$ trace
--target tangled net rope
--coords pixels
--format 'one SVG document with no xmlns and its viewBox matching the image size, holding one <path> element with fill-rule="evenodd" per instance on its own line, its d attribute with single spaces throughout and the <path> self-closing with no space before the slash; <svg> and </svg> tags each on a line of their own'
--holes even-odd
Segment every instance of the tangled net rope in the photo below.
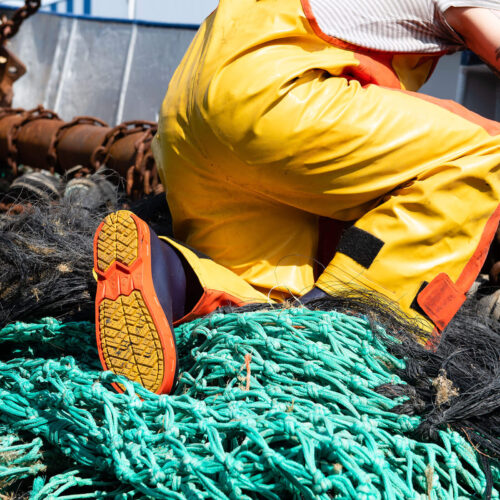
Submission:
<svg viewBox="0 0 500 500">
<path fill-rule="evenodd" d="M 421 418 L 399 415 L 391 410 L 405 401 L 404 397 L 391 399 L 375 392 L 380 385 L 403 383 L 393 372 L 404 363 L 386 351 L 383 328 L 371 326 L 369 320 L 340 313 L 293 308 L 270 311 L 217 314 L 179 327 L 176 332 L 182 371 L 174 396 L 155 396 L 122 377 L 98 370 L 91 323 L 62 323 L 49 319 L 36 324 L 17 323 L 0 330 L 2 350 L 0 368 L 0 490 L 6 491 L 28 477 L 32 499 L 108 498 L 260 498 L 277 499 L 286 498 L 415 499 L 482 498 L 488 483 L 480 465 L 480 456 L 462 436 L 450 430 L 440 431 L 436 442 L 421 442 L 414 437 Z M 500 470 L 493 464 L 491 497 L 499 498 Z M 121 383 L 126 392 L 117 395 L 110 387 L 111 382 Z"/>
</svg>

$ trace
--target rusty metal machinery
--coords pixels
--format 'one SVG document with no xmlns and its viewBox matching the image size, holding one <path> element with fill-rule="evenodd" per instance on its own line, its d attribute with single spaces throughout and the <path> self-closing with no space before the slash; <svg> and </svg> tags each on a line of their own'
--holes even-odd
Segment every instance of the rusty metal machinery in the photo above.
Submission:
<svg viewBox="0 0 500 500">
<path fill-rule="evenodd" d="M 19 164 L 21 164 L 62 174 L 78 165 L 82 166 L 82 171 L 90 173 L 104 166 L 117 172 L 126 179 L 126 188 L 129 198 L 136 199 L 148 194 L 161 192 L 162 188 L 151 149 L 151 143 L 157 129 L 156 123 L 145 121 L 128 121 L 112 127 L 95 117 L 77 117 L 70 122 L 63 122 L 55 112 L 39 107 L 29 110 L 11 108 L 13 94 L 12 87 L 14 82 L 26 72 L 25 66 L 6 47 L 7 41 L 17 33 L 23 21 L 38 11 L 41 5 L 41 0 L 25 0 L 25 5 L 15 11 L 11 17 L 2 16 L 0 23 L 0 164 L 8 169 L 9 177 L 17 177 Z"/>
<path fill-rule="evenodd" d="M 40 106 L 31 110 L 8 108 L 0 108 L 0 158 L 9 166 L 15 178 L 19 164 L 28 165 L 34 168 L 47 169 L 60 175 L 79 164 L 90 173 L 104 166 L 117 172 L 126 179 L 127 195 L 133 199 L 152 193 L 162 192 L 162 188 L 151 148 L 151 142 L 157 130 L 157 123 L 145 121 L 130 121 L 111 127 L 95 117 L 78 117 L 70 122 L 64 122 L 55 113 Z"/>
</svg>

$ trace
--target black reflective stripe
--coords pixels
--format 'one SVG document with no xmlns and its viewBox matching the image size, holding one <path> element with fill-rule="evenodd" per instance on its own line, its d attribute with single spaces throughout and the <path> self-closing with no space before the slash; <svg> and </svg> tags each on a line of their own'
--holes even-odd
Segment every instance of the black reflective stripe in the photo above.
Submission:
<svg viewBox="0 0 500 500">
<path fill-rule="evenodd" d="M 336 251 L 349 257 L 362 266 L 367 269 L 370 267 L 384 245 L 384 242 L 366 231 L 355 226 L 353 226 L 344 231 Z"/>
<path fill-rule="evenodd" d="M 428 286 L 429 282 L 425 281 L 421 284 L 421 285 L 410 306 L 410 308 L 414 310 L 420 314 L 425 317 L 427 317 L 427 315 L 423 310 L 418 303 L 418 297 L 421 292 Z"/>
</svg>

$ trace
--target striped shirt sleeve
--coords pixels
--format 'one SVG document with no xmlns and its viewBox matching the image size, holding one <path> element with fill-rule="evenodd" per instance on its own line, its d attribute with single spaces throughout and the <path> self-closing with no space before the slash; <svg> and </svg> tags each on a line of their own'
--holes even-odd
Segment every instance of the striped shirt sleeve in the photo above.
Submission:
<svg viewBox="0 0 500 500">
<path fill-rule="evenodd" d="M 359 46 L 377 50 L 397 52 L 431 53 L 450 52 L 465 49 L 464 39 L 446 22 L 444 12 L 451 7 L 483 7 L 500 13 L 500 0 L 302 0 L 303 4 L 307 4 L 314 19 L 323 34 Z"/>
<path fill-rule="evenodd" d="M 500 0 L 436 0 L 436 3 L 442 12 L 446 11 L 449 7 L 478 7 L 485 8 L 493 10 L 500 11 Z"/>
</svg>

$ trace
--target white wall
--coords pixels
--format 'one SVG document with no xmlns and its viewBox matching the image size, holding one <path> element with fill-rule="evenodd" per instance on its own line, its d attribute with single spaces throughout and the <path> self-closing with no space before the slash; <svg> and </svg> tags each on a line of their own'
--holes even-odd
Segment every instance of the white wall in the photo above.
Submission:
<svg viewBox="0 0 500 500">
<path fill-rule="evenodd" d="M 217 6 L 219 0 L 135 0 L 135 18 L 141 20 L 158 22 L 188 24 L 200 24 Z M 128 18 L 128 0 L 92 0 L 92 15 L 97 17 Z M 74 0 L 74 12 L 78 14 L 83 13 L 83 0 Z M 58 11 L 63 12 L 65 11 L 64 1 L 58 5 Z"/>
<path fill-rule="evenodd" d="M 127 18 L 128 14 L 128 8 L 126 0 L 93 0 L 91 5 L 92 11 L 93 16 L 101 17 L 122 18 Z M 140 2 L 144 0 L 136 0 Z"/>
<path fill-rule="evenodd" d="M 188 24 L 200 24 L 217 6 L 219 0 L 135 0 L 136 10 L 136 18 L 142 20 L 158 22 Z M 128 0 L 92 0 L 92 15 L 99 17 L 122 18 L 128 18 Z M 42 4 L 47 7 L 43 10 L 50 10 L 49 5 L 57 1 L 57 12 L 66 12 L 65 0 L 43 0 Z M 0 5 L 15 6 L 17 7 L 24 4 L 24 0 L 0 0 Z M 83 0 L 74 0 L 74 14 L 83 14 Z"/>
<path fill-rule="evenodd" d="M 163 21 L 175 23 L 200 24 L 217 6 L 219 0 L 136 0 L 136 15 L 137 19 L 152 21 Z"/>
</svg>

